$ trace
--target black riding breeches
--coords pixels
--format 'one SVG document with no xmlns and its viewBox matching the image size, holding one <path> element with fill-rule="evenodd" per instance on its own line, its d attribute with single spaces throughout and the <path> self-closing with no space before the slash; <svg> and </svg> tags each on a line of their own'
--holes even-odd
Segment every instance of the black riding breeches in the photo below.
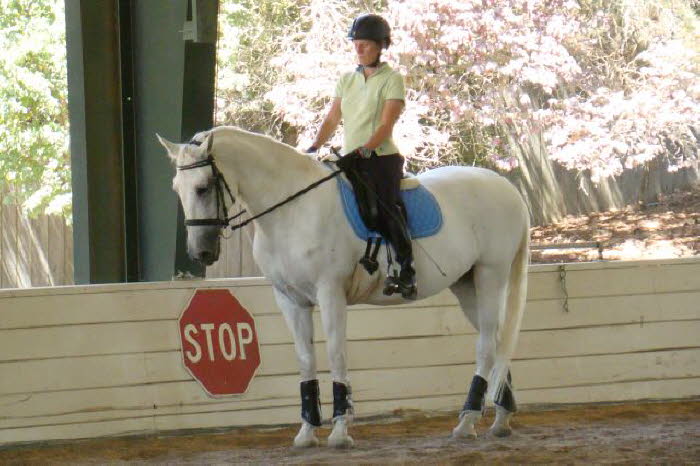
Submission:
<svg viewBox="0 0 700 466">
<path fill-rule="evenodd" d="M 372 190 L 376 193 L 378 200 L 378 232 L 392 243 L 396 252 L 398 261 L 402 266 L 405 261 L 411 262 L 412 258 L 411 244 L 407 229 L 407 220 L 404 215 L 405 210 L 400 195 L 400 183 L 403 176 L 403 170 L 404 158 L 398 154 L 394 154 L 378 156 L 374 154 L 368 159 L 358 159 L 358 167 L 364 175 Z"/>
<path fill-rule="evenodd" d="M 393 206 L 401 203 L 400 192 L 400 183 L 403 173 L 403 167 L 404 159 L 400 154 L 395 154 L 379 156 L 373 154 L 369 159 L 358 159 L 358 166 L 361 173 L 366 176 L 366 180 L 369 184 L 371 189 L 376 193 L 378 200 L 380 216 L 378 225 L 380 233 L 385 234 L 387 229 L 386 217 L 393 215 Z M 391 213 L 387 212 L 388 209 L 392 209 Z"/>
</svg>

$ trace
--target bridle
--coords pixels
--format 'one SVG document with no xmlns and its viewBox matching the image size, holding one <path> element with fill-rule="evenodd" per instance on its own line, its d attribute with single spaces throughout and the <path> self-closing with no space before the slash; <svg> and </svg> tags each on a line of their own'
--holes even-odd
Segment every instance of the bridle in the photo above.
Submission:
<svg viewBox="0 0 700 466">
<path fill-rule="evenodd" d="M 181 171 L 208 166 L 211 166 L 215 181 L 217 209 L 217 217 L 205 219 L 191 219 L 185 220 L 185 226 L 217 226 L 222 229 L 227 227 L 234 231 L 243 227 L 258 218 L 293 200 L 323 183 L 339 175 L 343 170 L 339 169 L 334 171 L 329 175 L 315 182 L 274 205 L 266 209 L 260 213 L 237 224 L 231 226 L 230 222 L 245 213 L 245 209 L 233 216 L 229 217 L 224 195 L 224 188 L 226 191 L 231 201 L 231 207 L 235 202 L 235 198 L 232 194 L 228 184 L 220 171 L 216 165 L 213 155 L 209 153 L 206 159 L 186 165 L 177 166 L 176 168 Z M 202 142 L 193 139 L 188 143 L 197 146 L 201 146 Z M 211 148 L 212 138 L 210 135 L 208 153 Z"/>
<path fill-rule="evenodd" d="M 217 226 L 221 228 L 229 226 L 231 221 L 243 214 L 245 210 L 231 217 L 228 216 L 228 209 L 224 195 L 224 188 L 231 202 L 232 207 L 235 203 L 235 199 L 223 175 L 218 168 L 212 155 L 210 153 L 206 159 L 186 165 L 180 165 L 176 167 L 178 171 L 183 171 L 202 167 L 211 166 L 214 179 L 214 187 L 216 191 L 217 218 L 193 219 L 189 219 L 185 220 L 185 226 Z M 188 143 L 198 146 L 202 144 L 200 141 L 193 140 Z"/>
</svg>

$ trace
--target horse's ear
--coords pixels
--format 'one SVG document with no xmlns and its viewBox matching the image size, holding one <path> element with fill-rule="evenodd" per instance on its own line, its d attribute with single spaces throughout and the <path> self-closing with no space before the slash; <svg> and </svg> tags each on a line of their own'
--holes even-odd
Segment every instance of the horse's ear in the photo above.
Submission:
<svg viewBox="0 0 700 466">
<path fill-rule="evenodd" d="M 212 149 L 213 145 L 213 140 L 214 138 L 213 133 L 209 132 L 206 137 L 207 138 L 206 149 L 206 153 L 207 155 L 211 154 Z"/>
<path fill-rule="evenodd" d="M 175 161 L 179 152 L 179 144 L 173 143 L 162 137 L 156 133 L 156 135 L 160 143 L 166 150 L 171 160 Z"/>
</svg>

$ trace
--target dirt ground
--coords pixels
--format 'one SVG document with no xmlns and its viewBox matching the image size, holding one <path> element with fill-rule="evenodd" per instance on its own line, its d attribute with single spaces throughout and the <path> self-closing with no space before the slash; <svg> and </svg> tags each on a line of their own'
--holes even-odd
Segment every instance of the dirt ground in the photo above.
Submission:
<svg viewBox="0 0 700 466">
<path fill-rule="evenodd" d="M 569 216 L 553 224 L 532 228 L 532 245 L 541 244 L 600 241 L 603 245 L 603 260 L 623 260 L 656 259 L 687 257 L 700 254 L 700 186 L 692 190 L 659 196 L 655 202 L 630 206 L 624 209 L 579 216 Z M 532 250 L 532 263 L 576 262 L 598 260 L 598 251 L 595 248 Z"/>
<path fill-rule="evenodd" d="M 295 450 L 290 446 L 297 427 L 272 429 L 254 428 L 236 429 L 196 435 L 157 436 L 80 441 L 48 446 L 24 446 L 0 450 L 0 465 L 41 464 L 259 464 L 508 464 L 582 464 L 700 464 L 700 400 L 682 402 L 581 406 L 552 410 L 526 408 L 513 419 L 514 434 L 508 438 L 495 438 L 486 432 L 494 414 L 490 409 L 479 427 L 478 440 L 456 441 L 448 437 L 456 422 L 456 414 L 431 416 L 418 412 L 398 412 L 390 418 L 368 422 L 359 422 L 352 426 L 351 432 L 357 443 L 352 450 L 334 450 L 322 447 L 305 450 Z M 324 428 L 319 431 L 323 445 L 329 429 Z"/>
</svg>

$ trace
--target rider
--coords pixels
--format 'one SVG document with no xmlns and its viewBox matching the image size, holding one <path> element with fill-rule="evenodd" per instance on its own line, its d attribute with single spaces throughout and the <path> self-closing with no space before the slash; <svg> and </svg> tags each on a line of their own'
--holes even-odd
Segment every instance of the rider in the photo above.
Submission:
<svg viewBox="0 0 700 466">
<path fill-rule="evenodd" d="M 343 74 L 337 84 L 332 105 L 322 124 L 312 145 L 306 152 L 315 152 L 329 139 L 342 119 L 344 123 L 344 138 L 343 153 L 356 156 L 362 171 L 368 174 L 367 182 L 377 195 L 379 207 L 378 230 L 393 246 L 401 269 L 398 279 L 388 276 L 384 293 L 400 292 L 405 297 L 415 300 L 416 290 L 412 248 L 400 197 L 400 183 L 403 173 L 404 158 L 400 155 L 392 137 L 393 128 L 404 107 L 405 91 L 402 75 L 380 60 L 382 50 L 391 44 L 390 27 L 385 19 L 376 14 L 364 14 L 354 20 L 347 37 L 352 40 L 359 64 L 355 71 Z"/>
</svg>

